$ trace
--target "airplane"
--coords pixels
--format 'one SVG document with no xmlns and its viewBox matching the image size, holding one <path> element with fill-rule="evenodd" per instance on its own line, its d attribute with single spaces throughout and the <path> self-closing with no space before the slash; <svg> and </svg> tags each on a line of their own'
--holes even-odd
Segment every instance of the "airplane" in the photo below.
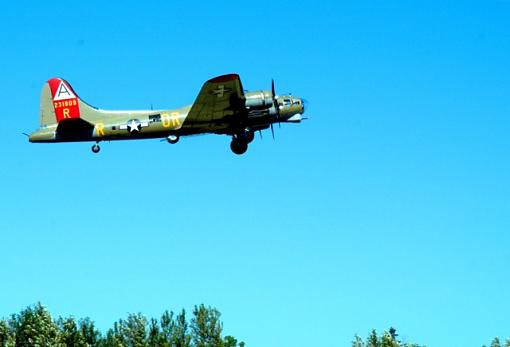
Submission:
<svg viewBox="0 0 510 347">
<path fill-rule="evenodd" d="M 210 79 L 204 83 L 194 103 L 177 109 L 159 110 L 114 111 L 95 108 L 80 99 L 68 82 L 60 78 L 53 78 L 47 81 L 42 89 L 40 104 L 40 128 L 28 135 L 30 143 L 41 143 L 93 141 L 92 151 L 97 154 L 100 150 L 99 142 L 104 141 L 158 138 L 165 139 L 171 144 L 177 143 L 181 136 L 185 136 L 212 133 L 232 136 L 230 147 L 233 153 L 240 155 L 246 152 L 249 144 L 254 140 L 255 132 L 270 128 L 274 137 L 273 123 L 300 123 L 305 109 L 305 100 L 290 95 L 278 96 L 275 93 L 274 79 L 271 84 L 271 90 L 248 92 L 243 89 L 239 75 L 235 74 L 227 74 Z"/>
</svg>

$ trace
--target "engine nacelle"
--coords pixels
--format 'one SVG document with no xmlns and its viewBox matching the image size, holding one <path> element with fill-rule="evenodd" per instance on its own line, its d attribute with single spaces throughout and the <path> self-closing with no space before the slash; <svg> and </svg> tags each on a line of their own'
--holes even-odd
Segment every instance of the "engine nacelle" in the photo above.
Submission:
<svg viewBox="0 0 510 347">
<path fill-rule="evenodd" d="M 273 100 L 272 95 L 270 91 L 258 91 L 256 92 L 249 92 L 245 93 L 246 102 L 245 104 L 247 108 L 254 109 L 265 109 L 269 108 L 273 106 Z"/>
</svg>

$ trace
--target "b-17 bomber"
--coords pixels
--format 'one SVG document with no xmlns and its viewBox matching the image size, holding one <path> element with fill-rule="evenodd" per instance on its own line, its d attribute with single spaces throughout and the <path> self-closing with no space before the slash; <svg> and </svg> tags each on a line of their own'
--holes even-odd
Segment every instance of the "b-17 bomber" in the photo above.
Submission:
<svg viewBox="0 0 510 347">
<path fill-rule="evenodd" d="M 29 142 L 40 143 L 95 141 L 91 151 L 97 154 L 100 150 L 99 142 L 104 141 L 161 138 L 172 144 L 177 143 L 182 136 L 205 134 L 217 134 L 230 136 L 232 140 L 230 146 L 232 152 L 239 155 L 246 152 L 249 144 L 254 140 L 255 132 L 271 128 L 274 137 L 273 123 L 300 123 L 305 110 L 304 100 L 290 95 L 279 96 L 275 94 L 274 80 L 271 84 L 271 90 L 248 92 L 243 89 L 239 75 L 235 74 L 228 74 L 213 78 L 204 83 L 194 103 L 177 109 L 161 110 L 112 111 L 99 109 L 91 106 L 80 99 L 68 82 L 60 78 L 52 78 L 45 83 L 41 92 L 40 109 L 40 128 L 29 135 Z"/>
</svg>

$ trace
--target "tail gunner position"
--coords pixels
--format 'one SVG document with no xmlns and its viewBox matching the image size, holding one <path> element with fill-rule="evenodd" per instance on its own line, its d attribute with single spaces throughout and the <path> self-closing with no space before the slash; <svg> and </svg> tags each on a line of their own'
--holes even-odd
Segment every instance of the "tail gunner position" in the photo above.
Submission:
<svg viewBox="0 0 510 347">
<path fill-rule="evenodd" d="M 254 138 L 254 132 L 270 128 L 273 132 L 273 123 L 297 123 L 301 122 L 305 107 L 302 99 L 290 96 L 276 96 L 273 82 L 271 91 L 244 92 L 238 74 L 229 74 L 214 78 L 206 82 L 192 105 L 172 110 L 120 111 L 110 111 L 94 108 L 80 99 L 67 81 L 59 78 L 50 79 L 42 88 L 40 107 L 40 128 L 29 135 L 29 141 L 39 143 L 89 141 L 96 141 L 91 150 L 96 154 L 100 149 L 98 142 L 103 141 L 157 138 L 166 138 L 169 143 L 176 144 L 182 136 L 210 133 L 228 135 L 232 137 L 230 148 L 236 154 L 244 154 Z"/>
</svg>

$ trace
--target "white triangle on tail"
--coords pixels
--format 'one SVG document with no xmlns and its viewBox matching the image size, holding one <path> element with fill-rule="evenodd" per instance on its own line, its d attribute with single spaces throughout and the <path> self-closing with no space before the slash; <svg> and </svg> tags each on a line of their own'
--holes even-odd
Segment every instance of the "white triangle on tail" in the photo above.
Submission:
<svg viewBox="0 0 510 347">
<path fill-rule="evenodd" d="M 55 93 L 55 95 L 53 99 L 55 101 L 71 99 L 76 97 L 72 90 L 64 81 L 60 81 L 60 83 Z"/>
</svg>

